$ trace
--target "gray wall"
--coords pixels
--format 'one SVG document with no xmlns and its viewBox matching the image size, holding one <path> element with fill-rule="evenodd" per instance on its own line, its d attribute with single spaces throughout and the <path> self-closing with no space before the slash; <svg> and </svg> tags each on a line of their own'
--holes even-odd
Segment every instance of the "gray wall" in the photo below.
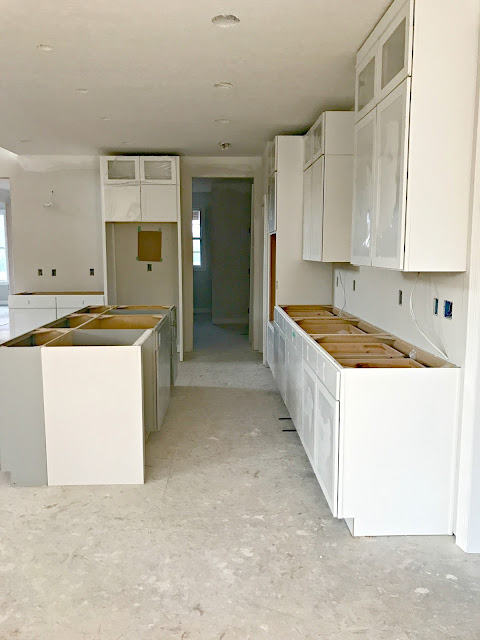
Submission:
<svg viewBox="0 0 480 640">
<path fill-rule="evenodd" d="M 196 311 L 206 311 L 211 310 L 213 322 L 248 322 L 248 309 L 250 302 L 250 239 L 252 179 L 220 179 L 193 179 L 193 207 L 201 209 L 205 217 L 206 266 L 204 270 L 194 270 L 194 307 Z"/>
</svg>

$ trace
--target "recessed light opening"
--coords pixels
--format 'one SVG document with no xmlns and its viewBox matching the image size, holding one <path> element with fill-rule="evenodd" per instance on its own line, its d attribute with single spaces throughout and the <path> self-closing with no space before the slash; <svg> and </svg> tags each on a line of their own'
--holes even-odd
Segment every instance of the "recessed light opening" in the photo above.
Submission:
<svg viewBox="0 0 480 640">
<path fill-rule="evenodd" d="M 45 52 L 49 52 L 53 50 L 53 48 L 51 45 L 45 44 L 38 44 L 37 47 L 38 50 Z"/>
<path fill-rule="evenodd" d="M 217 124 L 226 125 L 231 123 L 232 122 L 228 119 L 224 118 L 219 118 L 221 119 L 216 119 L 215 122 Z"/>
<path fill-rule="evenodd" d="M 241 21 L 237 16 L 229 14 L 222 14 L 214 17 L 211 21 L 217 26 L 223 28 L 228 28 L 236 25 Z"/>
<path fill-rule="evenodd" d="M 229 142 L 223 142 L 219 143 L 219 147 L 220 146 L 222 150 L 226 150 L 230 148 L 230 146 L 231 146 Z"/>
<path fill-rule="evenodd" d="M 214 87 L 220 89 L 226 90 L 230 90 L 233 88 L 233 84 L 229 82 L 219 82 L 214 84 Z"/>
</svg>

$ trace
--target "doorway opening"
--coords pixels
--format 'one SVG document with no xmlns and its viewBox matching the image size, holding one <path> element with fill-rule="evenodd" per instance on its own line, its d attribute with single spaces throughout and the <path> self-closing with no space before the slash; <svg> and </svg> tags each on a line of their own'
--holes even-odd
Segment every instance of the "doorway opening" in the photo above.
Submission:
<svg viewBox="0 0 480 640">
<path fill-rule="evenodd" d="M 10 199 L 10 179 L 0 179 L 0 343 L 7 341 L 10 337 L 8 299 L 10 284 L 9 256 L 8 245 L 8 239 L 10 224 L 10 208 L 11 204 Z"/>
<path fill-rule="evenodd" d="M 193 289 L 194 299 L 194 349 L 212 348 L 214 342 L 229 344 L 229 340 L 243 336 L 248 342 L 250 297 L 251 293 L 250 280 L 252 198 L 253 178 L 193 178 L 192 184 Z"/>
</svg>

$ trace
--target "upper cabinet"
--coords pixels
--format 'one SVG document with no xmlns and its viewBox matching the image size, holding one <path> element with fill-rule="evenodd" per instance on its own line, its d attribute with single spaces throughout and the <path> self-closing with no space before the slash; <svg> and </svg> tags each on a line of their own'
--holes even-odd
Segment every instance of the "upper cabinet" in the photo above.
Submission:
<svg viewBox="0 0 480 640">
<path fill-rule="evenodd" d="M 304 137 L 304 159 L 310 158 L 305 164 L 303 187 L 303 259 L 318 262 L 341 262 L 350 260 L 351 217 L 353 173 L 353 132 L 354 112 L 324 112 Z"/>
<path fill-rule="evenodd" d="M 109 222 L 134 222 L 138 221 L 159 222 L 177 222 L 179 218 L 179 160 L 177 156 L 108 156 L 101 158 L 101 175 L 103 187 L 103 201 L 104 221 Z"/>
<path fill-rule="evenodd" d="M 420 2 L 395 0 L 357 54 L 356 89 L 353 218 L 351 263 L 408 271 L 464 271 L 466 267 L 475 93 L 477 34 L 470 12 L 460 12 L 446 0 L 424 0 Z M 454 23 L 456 32 L 455 47 L 446 47 Z"/>
</svg>

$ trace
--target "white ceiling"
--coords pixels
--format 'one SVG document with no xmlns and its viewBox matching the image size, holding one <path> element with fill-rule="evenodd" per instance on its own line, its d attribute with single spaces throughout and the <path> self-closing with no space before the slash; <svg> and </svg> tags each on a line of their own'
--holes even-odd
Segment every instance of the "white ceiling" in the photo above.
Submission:
<svg viewBox="0 0 480 640">
<path fill-rule="evenodd" d="M 353 107 L 355 53 L 392 0 L 171 0 L 5 0 L 2 4 L 0 35 L 0 145 L 19 154 L 86 154 L 109 151 L 132 152 L 164 151 L 192 155 L 256 155 L 262 153 L 265 141 L 277 133 L 304 132 L 322 110 Z M 240 24 L 227 30 L 212 25 L 211 18 L 219 13 L 233 13 L 241 19 Z M 213 88 L 214 82 L 231 81 L 235 88 L 230 93 Z M 229 140 L 231 149 L 222 153 L 217 143 Z M 228 126 L 213 123 L 219 117 L 232 119 Z M 55 47 L 47 53 L 36 48 L 41 43 Z M 77 87 L 89 89 L 85 95 L 75 91 Z"/>
</svg>

